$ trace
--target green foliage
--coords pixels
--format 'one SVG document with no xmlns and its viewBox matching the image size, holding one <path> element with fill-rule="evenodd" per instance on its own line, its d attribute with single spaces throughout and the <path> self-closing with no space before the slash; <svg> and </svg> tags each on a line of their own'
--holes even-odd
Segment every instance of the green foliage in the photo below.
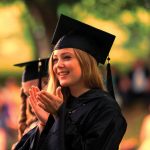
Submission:
<svg viewBox="0 0 150 150">
<path fill-rule="evenodd" d="M 3 6 L 14 3 L 15 2 L 19 2 L 24 0 L 1 0 L 0 2 L 0 6 Z"/>
<path fill-rule="evenodd" d="M 70 8 L 69 5 L 65 4 L 63 4 L 59 7 L 58 12 L 58 14 L 62 13 L 66 15 L 71 16 L 72 12 L 71 10 L 70 12 Z"/>
<path fill-rule="evenodd" d="M 24 37 L 29 44 L 29 46 L 30 44 L 34 52 L 33 56 L 35 56 L 36 58 L 37 53 L 33 37 L 33 30 L 36 26 L 36 25 L 33 18 L 32 17 L 28 11 L 27 7 L 26 9 L 25 7 L 23 14 L 22 12 L 21 20 L 22 18 L 22 22 L 24 22 L 24 28 L 23 33 L 24 31 Z"/>
<path fill-rule="evenodd" d="M 25 8 L 23 10 L 22 15 L 20 19 L 21 19 L 24 25 L 24 31 L 23 29 L 24 34 L 24 37 L 29 44 L 30 46 L 31 44 L 31 46 L 34 51 L 34 56 L 35 56 L 37 52 L 34 50 L 36 49 L 35 46 L 34 39 L 33 41 L 32 29 L 36 26 L 33 19 L 28 11 L 28 8 L 24 6 Z M 23 0 L 5 0 L 1 2 L 0 1 L 0 6 L 8 6 L 14 4 L 18 4 L 16 3 L 20 4 L 18 3 L 23 3 Z"/>
<path fill-rule="evenodd" d="M 135 22 L 134 24 L 128 25 L 128 30 L 130 30 L 130 35 L 127 42 L 125 43 L 125 47 L 128 49 L 133 50 L 134 54 L 138 57 L 142 56 L 141 55 L 141 54 L 144 55 L 144 54 L 142 54 L 142 52 L 145 52 L 145 54 L 145 56 L 148 52 L 150 48 L 150 46 L 148 42 L 150 31 L 148 27 L 146 27 L 142 24 L 138 23 L 140 22 Z M 141 49 L 141 53 L 137 53 L 136 53 L 139 49 L 140 51 Z M 142 43 L 146 43 L 143 45 L 142 47 Z"/>
<path fill-rule="evenodd" d="M 59 13 L 61 9 L 61 11 L 66 13 L 66 12 L 70 14 L 73 10 L 74 12 L 74 7 L 80 7 L 81 12 L 80 12 L 82 15 L 82 11 L 85 11 L 89 13 L 89 14 L 93 14 L 97 17 L 103 18 L 104 19 L 108 19 L 117 18 L 120 13 L 121 12 L 127 10 L 132 11 L 136 10 L 137 7 L 141 7 L 145 9 L 149 10 L 150 6 L 150 2 L 147 0 L 143 1 L 139 1 L 123 0 L 124 1 L 118 0 L 85 0 L 81 0 L 81 1 L 74 4 L 73 7 L 69 5 L 67 4 L 69 3 L 65 3 L 61 5 L 60 5 L 59 9 Z M 65 8 L 67 9 L 64 9 Z"/>
<path fill-rule="evenodd" d="M 88 4 L 86 0 L 82 0 L 81 4 L 87 11 L 88 12 L 95 15 L 96 17 L 100 17 L 105 19 L 114 18 L 117 14 L 118 10 L 119 12 L 121 7 L 125 2 L 124 1 L 116 0 L 113 1 L 109 0 L 88 0 Z"/>
</svg>

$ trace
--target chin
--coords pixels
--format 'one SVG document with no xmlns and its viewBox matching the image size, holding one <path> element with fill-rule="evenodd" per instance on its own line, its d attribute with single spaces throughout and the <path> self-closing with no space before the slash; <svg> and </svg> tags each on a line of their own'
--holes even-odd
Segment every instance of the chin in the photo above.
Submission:
<svg viewBox="0 0 150 150">
<path fill-rule="evenodd" d="M 63 82 L 62 82 L 59 84 L 63 87 L 68 87 L 69 85 L 69 83 Z"/>
<path fill-rule="evenodd" d="M 68 87 L 72 84 L 69 82 L 64 82 L 66 81 L 62 82 L 59 82 L 62 87 Z"/>
</svg>

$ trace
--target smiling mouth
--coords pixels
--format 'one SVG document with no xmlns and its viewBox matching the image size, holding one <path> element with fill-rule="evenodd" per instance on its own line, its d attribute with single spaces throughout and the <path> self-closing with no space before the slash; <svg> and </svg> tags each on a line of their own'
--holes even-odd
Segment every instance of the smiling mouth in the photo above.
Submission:
<svg viewBox="0 0 150 150">
<path fill-rule="evenodd" d="M 69 71 L 62 71 L 64 72 L 60 72 L 59 71 L 58 76 L 63 77 L 61 76 L 65 76 L 69 74 Z"/>
</svg>

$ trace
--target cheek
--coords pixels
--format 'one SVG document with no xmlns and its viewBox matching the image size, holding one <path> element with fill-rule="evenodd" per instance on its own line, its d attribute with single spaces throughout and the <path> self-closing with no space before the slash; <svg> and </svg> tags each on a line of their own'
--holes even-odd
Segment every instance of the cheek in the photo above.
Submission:
<svg viewBox="0 0 150 150">
<path fill-rule="evenodd" d="M 82 76 L 82 73 L 80 68 L 78 68 L 77 73 L 79 78 L 83 77 Z"/>
<path fill-rule="evenodd" d="M 80 65 L 77 63 L 75 64 L 74 65 L 74 75 L 78 76 L 76 77 L 81 77 L 82 75 L 82 73 Z"/>
<path fill-rule="evenodd" d="M 56 68 L 57 67 L 53 66 L 53 72 L 55 76 L 56 74 Z"/>
</svg>

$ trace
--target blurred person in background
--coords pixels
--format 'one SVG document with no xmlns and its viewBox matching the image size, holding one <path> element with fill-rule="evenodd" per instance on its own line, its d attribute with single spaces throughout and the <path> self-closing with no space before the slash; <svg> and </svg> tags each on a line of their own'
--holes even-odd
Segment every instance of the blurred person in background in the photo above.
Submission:
<svg viewBox="0 0 150 150">
<path fill-rule="evenodd" d="M 0 92 L 1 110 L 0 117 L 1 127 L 5 130 L 7 138 L 6 141 L 8 150 L 9 148 L 10 150 L 10 146 L 14 141 L 14 140 L 16 137 L 17 122 L 18 118 L 16 114 L 18 114 L 19 110 L 18 109 L 18 103 L 20 88 L 18 84 L 17 83 L 15 78 L 10 77 L 8 78 L 7 78 L 3 87 L 1 87 Z"/>
<path fill-rule="evenodd" d="M 132 101 L 136 101 L 135 102 L 139 101 L 146 102 L 146 90 L 148 82 L 148 78 L 150 77 L 150 73 L 148 69 L 148 68 L 143 60 L 139 59 L 133 64 L 133 67 L 131 71 L 130 70 L 129 75 L 131 82 L 131 88 L 133 96 Z"/>
<path fill-rule="evenodd" d="M 8 120 L 10 116 L 9 115 L 8 105 L 4 98 L 5 98 L 4 93 L 2 88 L 0 88 L 0 127 L 5 129 L 6 131 L 8 127 L 7 124 L 7 120 Z"/>
<path fill-rule="evenodd" d="M 147 80 L 146 93 L 146 106 L 149 106 L 150 104 L 150 75 Z"/>
<path fill-rule="evenodd" d="M 7 130 L 8 132 L 7 120 L 9 119 L 8 108 L 7 104 L 5 103 L 3 95 L 3 91 L 1 87 L 0 88 L 0 140 L 1 150 L 6 150 L 7 144 L 8 144 L 7 141 L 8 143 L 7 138 Z"/>
<path fill-rule="evenodd" d="M 7 150 L 7 135 L 6 131 L 2 128 L 0 126 L 0 149 L 3 150 Z"/>
<path fill-rule="evenodd" d="M 33 86 L 37 86 L 41 89 L 46 87 L 48 80 L 48 58 L 45 59 L 37 60 L 23 63 L 17 64 L 14 65 L 20 67 L 25 67 L 25 69 L 22 76 L 22 80 L 21 85 L 22 85 L 21 90 L 21 100 L 20 112 L 21 110 L 20 114 L 18 126 L 18 141 L 21 139 L 24 134 L 36 126 L 37 120 L 37 119 L 29 103 L 28 99 L 29 93 L 29 89 Z M 15 143 L 12 147 L 13 150 L 14 148 L 17 143 Z"/>
<path fill-rule="evenodd" d="M 129 77 L 125 74 L 126 75 L 121 75 L 118 83 L 118 91 L 121 97 L 122 101 L 122 105 L 126 107 L 127 106 L 131 105 L 133 101 L 132 100 L 133 95 L 132 97 L 133 93 L 132 95 L 131 85 L 131 81 Z"/>
</svg>

